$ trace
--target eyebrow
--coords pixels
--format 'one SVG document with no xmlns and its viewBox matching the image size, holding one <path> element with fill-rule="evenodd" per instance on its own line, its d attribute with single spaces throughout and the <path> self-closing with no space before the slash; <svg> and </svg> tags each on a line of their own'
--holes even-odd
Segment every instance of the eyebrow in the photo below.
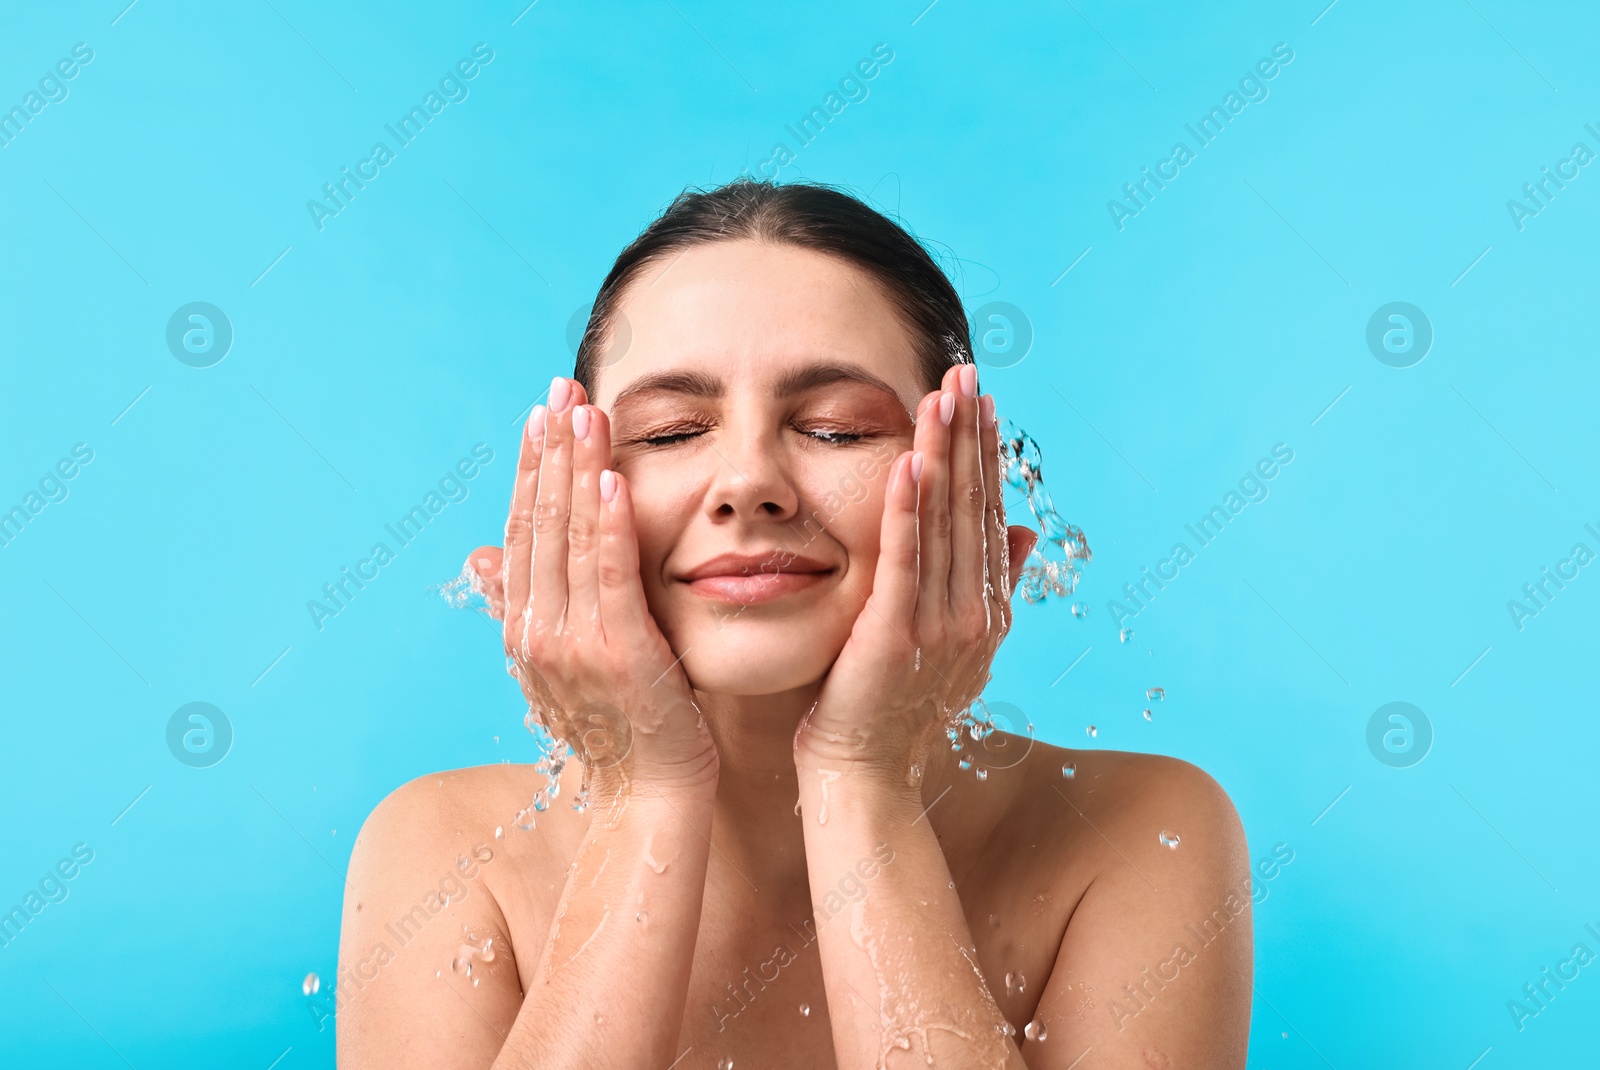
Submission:
<svg viewBox="0 0 1600 1070">
<path fill-rule="evenodd" d="M 855 382 L 884 392 L 899 401 L 898 392 L 882 379 L 858 367 L 846 364 L 823 362 L 787 371 L 777 382 L 775 392 L 778 397 L 785 398 L 810 390 L 840 382 Z M 723 381 L 714 375 L 696 371 L 662 371 L 641 376 L 622 390 L 615 399 L 614 407 L 620 407 L 624 401 L 637 395 L 659 393 L 680 395 L 705 399 L 719 399 L 724 393 Z"/>
</svg>

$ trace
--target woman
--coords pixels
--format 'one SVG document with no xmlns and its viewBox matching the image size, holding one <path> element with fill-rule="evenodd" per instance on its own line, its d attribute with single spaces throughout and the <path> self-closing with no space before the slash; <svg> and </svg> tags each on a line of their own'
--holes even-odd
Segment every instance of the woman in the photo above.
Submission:
<svg viewBox="0 0 1600 1070">
<path fill-rule="evenodd" d="M 390 794 L 369 817 L 352 854 L 341 947 L 339 1053 L 346 1067 L 1083 1067 L 1243 1067 L 1250 1005 L 1249 868 L 1241 826 L 1229 799 L 1205 773 L 1171 758 L 1057 748 L 1007 734 L 952 742 L 946 731 L 982 691 L 1032 532 L 1005 524 L 993 397 L 978 395 L 965 312 L 945 275 L 906 231 L 852 197 L 821 185 L 739 182 L 684 195 L 623 252 L 599 291 L 572 380 L 558 378 L 526 424 L 504 549 L 485 546 L 471 556 L 532 713 L 581 760 L 554 769 L 566 798 L 586 782 L 588 806 L 524 810 L 537 779 L 526 766 L 493 765 L 422 777 Z M 985 754 L 1011 754 L 983 776 Z"/>
</svg>

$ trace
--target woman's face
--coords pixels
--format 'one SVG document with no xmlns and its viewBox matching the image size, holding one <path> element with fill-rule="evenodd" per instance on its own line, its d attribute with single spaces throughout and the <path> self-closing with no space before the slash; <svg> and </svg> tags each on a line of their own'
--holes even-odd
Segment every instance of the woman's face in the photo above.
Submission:
<svg viewBox="0 0 1600 1070">
<path fill-rule="evenodd" d="M 824 675 L 844 645 L 873 587 L 888 466 L 913 440 L 912 415 L 924 393 L 910 336 L 871 277 L 838 258 L 790 246 L 741 240 L 696 246 L 646 270 L 629 285 L 620 304 L 632 334 L 620 356 L 597 372 L 593 401 L 611 417 L 613 467 L 628 479 L 636 512 L 642 581 L 650 610 L 698 690 L 726 694 L 770 694 L 812 684 Z"/>
</svg>

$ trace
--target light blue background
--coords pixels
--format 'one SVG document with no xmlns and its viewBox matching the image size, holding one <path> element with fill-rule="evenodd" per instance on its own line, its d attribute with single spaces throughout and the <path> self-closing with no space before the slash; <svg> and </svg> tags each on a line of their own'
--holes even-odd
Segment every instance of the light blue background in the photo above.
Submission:
<svg viewBox="0 0 1600 1070">
<path fill-rule="evenodd" d="M 0 556 L 4 840 L 0 906 L 9 907 L 79 841 L 96 857 L 0 956 L 0 1046 L 17 1066 L 331 1066 L 334 1029 L 319 1032 L 300 980 L 334 975 L 344 865 L 361 820 L 392 787 L 431 770 L 535 756 L 494 631 L 431 590 L 502 529 L 521 415 L 572 362 L 565 331 L 623 246 L 684 186 L 723 182 L 762 159 L 880 41 L 895 58 L 781 176 L 840 182 L 867 194 L 941 251 L 970 310 L 1001 299 L 1025 310 L 1037 337 L 1024 362 L 981 372 L 1004 412 L 1040 439 L 1057 505 L 1090 539 L 1082 622 L 1058 605 L 1023 608 L 989 694 L 1024 708 L 1052 743 L 1177 754 L 1211 771 L 1237 801 L 1257 858 L 1282 841 L 1296 853 L 1258 909 L 1252 1067 L 1502 1067 L 1592 1060 L 1600 966 L 1590 967 L 1519 1033 L 1505 1004 L 1600 925 L 1600 869 L 1594 850 L 1598 566 L 1588 567 L 1519 631 L 1505 604 L 1597 527 L 1595 269 L 1600 173 L 1591 165 L 1519 232 L 1505 204 L 1600 124 L 1592 7 L 1502 0 L 1199 5 L 936 2 L 766 6 L 708 1 L 315 5 L 112 2 L 8 7 L 0 17 L 0 107 L 12 107 L 79 41 L 96 56 L 1 154 L 0 509 L 11 509 L 79 441 L 95 458 Z M 1118 638 L 1107 605 L 1280 441 L 1295 460 Z M 480 41 L 496 56 L 426 131 L 319 233 L 305 206 Z M 496 460 L 323 631 L 305 606 L 480 441 Z M 1105 206 L 1282 41 L 1295 57 L 1228 129 L 1119 232 Z M 224 762 L 198 771 L 173 760 L 163 736 L 172 711 L 197 699 L 223 708 L 237 735 Z M 164 332 L 175 308 L 202 299 L 224 308 L 237 335 L 225 361 L 201 371 L 173 359 Z M 1395 370 L 1366 349 L 1367 317 L 1397 299 L 1422 307 L 1437 334 L 1425 361 Z M 1437 738 L 1420 765 L 1390 769 L 1366 748 L 1367 718 L 1396 699 L 1425 710 Z M 1139 716 L 1147 686 L 1167 688 L 1150 724 Z"/>
</svg>

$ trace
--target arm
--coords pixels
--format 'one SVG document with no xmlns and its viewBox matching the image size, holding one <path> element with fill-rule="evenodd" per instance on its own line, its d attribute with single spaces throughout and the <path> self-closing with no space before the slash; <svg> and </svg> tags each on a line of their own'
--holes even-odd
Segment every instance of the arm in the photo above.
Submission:
<svg viewBox="0 0 1600 1070">
<path fill-rule="evenodd" d="M 674 1062 L 699 925 L 709 850 L 709 832 L 715 788 L 708 791 L 634 795 L 610 825 L 597 814 L 573 864 L 537 969 L 493 1069 L 591 1066 L 658 1070 Z"/>
<path fill-rule="evenodd" d="M 599 805 L 572 864 L 548 936 L 540 944 L 528 991 L 523 993 L 515 964 L 486 958 L 452 1005 L 428 981 L 438 953 L 473 922 L 492 930 L 469 938 L 468 947 L 491 937 L 509 951 L 505 921 L 489 895 L 453 904 L 448 923 L 431 922 L 426 935 L 435 955 L 413 956 L 392 970 L 341 1035 L 342 1056 L 364 1066 L 549 1067 L 599 1066 L 656 1070 L 674 1060 L 700 915 L 719 758 L 678 660 L 649 613 L 642 589 L 630 491 L 622 475 L 610 470 L 610 423 L 573 382 L 557 378 L 550 391 L 551 409 L 536 405 L 523 440 L 503 554 L 479 550 L 472 562 L 483 578 L 501 573 L 501 590 L 490 602 L 504 622 L 505 651 L 533 712 L 555 738 L 575 748 Z M 376 911 L 346 910 L 347 935 L 360 948 L 409 891 L 415 831 L 438 823 L 438 797 L 423 790 L 421 809 L 381 806 L 351 884 L 372 890 Z M 514 882 L 538 881 L 558 861 L 547 859 L 504 878 Z M 460 820 L 446 815 L 445 830 L 459 836 Z"/>
<path fill-rule="evenodd" d="M 925 397 L 916 415 L 915 452 L 895 459 L 885 489 L 879 554 L 870 597 L 795 738 L 795 758 L 806 822 L 804 833 L 815 910 L 830 916 L 829 887 L 839 869 L 885 842 L 893 857 L 843 918 L 819 930 L 819 945 L 839 1066 L 852 1069 L 883 1065 L 895 1048 L 915 1051 L 931 1063 L 990 1068 L 1020 1068 L 1026 1064 L 976 963 L 972 939 L 940 845 L 924 817 L 916 769 L 927 759 L 930 736 L 973 702 L 987 681 L 989 664 L 1010 623 L 1010 554 L 1028 552 L 1031 532 L 1006 527 L 1000 491 L 998 434 L 992 400 L 977 398 L 975 368 L 967 363 L 949 369 L 942 389 Z"/>
<path fill-rule="evenodd" d="M 898 1048 L 932 1057 L 935 1065 L 1018 1069 L 1026 1065 L 976 964 L 972 938 L 942 850 L 926 817 L 918 789 L 829 763 L 810 763 L 800 776 L 806 853 L 835 1050 L 840 1068 L 876 1067 Z M 865 885 L 865 895 L 851 897 L 857 885 Z"/>
</svg>

